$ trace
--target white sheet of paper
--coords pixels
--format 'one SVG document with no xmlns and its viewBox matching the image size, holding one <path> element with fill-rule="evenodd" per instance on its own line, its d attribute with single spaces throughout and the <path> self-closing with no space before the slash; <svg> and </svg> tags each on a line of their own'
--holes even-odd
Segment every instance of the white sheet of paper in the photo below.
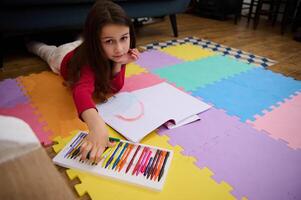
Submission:
<svg viewBox="0 0 301 200">
<path fill-rule="evenodd" d="M 119 93 L 112 97 L 105 103 L 97 105 L 100 114 L 103 118 L 105 122 L 128 139 L 134 142 L 138 142 L 145 136 L 163 124 L 170 120 L 174 121 L 176 125 L 179 123 L 184 124 L 185 120 L 194 116 L 210 108 L 211 106 L 197 99 L 167 83 L 161 83 L 156 85 L 131 92 L 132 93 L 124 92 Z"/>
<path fill-rule="evenodd" d="M 200 120 L 200 117 L 198 115 L 195 115 L 191 116 L 181 121 L 176 124 L 173 124 L 175 123 L 168 121 L 170 122 L 165 123 L 165 126 L 169 129 L 173 129 L 187 124 Z"/>
</svg>

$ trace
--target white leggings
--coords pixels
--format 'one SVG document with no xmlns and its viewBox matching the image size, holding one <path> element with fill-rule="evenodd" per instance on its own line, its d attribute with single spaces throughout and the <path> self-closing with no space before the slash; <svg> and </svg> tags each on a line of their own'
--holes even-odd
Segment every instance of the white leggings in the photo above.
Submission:
<svg viewBox="0 0 301 200">
<path fill-rule="evenodd" d="M 60 71 L 61 63 L 65 55 L 76 48 L 77 47 L 82 43 L 82 40 L 76 40 L 76 41 L 58 46 L 59 47 L 52 45 L 48 45 L 44 43 L 33 41 L 26 44 L 28 51 L 40 57 L 45 61 L 46 61 L 54 73 L 59 74 L 60 74 Z"/>
</svg>

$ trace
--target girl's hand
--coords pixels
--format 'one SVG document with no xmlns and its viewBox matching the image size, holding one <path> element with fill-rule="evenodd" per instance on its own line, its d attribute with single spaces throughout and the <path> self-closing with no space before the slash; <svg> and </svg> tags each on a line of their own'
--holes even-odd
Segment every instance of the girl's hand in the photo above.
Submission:
<svg viewBox="0 0 301 200">
<path fill-rule="evenodd" d="M 84 160 L 89 160 L 92 162 L 98 163 L 100 160 L 100 158 L 106 147 L 112 147 L 116 144 L 113 142 L 111 142 L 109 141 L 108 132 L 106 128 L 106 126 L 104 130 L 100 129 L 102 128 L 97 128 L 94 130 L 90 130 L 83 143 L 80 150 L 81 150 L 81 159 Z"/>
<path fill-rule="evenodd" d="M 88 126 L 89 130 L 89 134 L 85 138 L 80 150 L 81 152 L 81 158 L 82 160 L 86 160 L 87 158 L 92 161 L 98 163 L 102 154 L 106 147 L 110 147 L 114 146 L 115 143 L 109 141 L 109 137 L 108 130 L 102 118 L 98 115 L 97 111 L 93 108 L 89 108 L 82 113 L 81 116 Z"/>
<path fill-rule="evenodd" d="M 127 64 L 135 61 L 139 59 L 140 52 L 135 48 L 136 49 L 129 49 L 128 53 L 125 56 L 124 54 L 124 58 L 120 61 L 120 64 Z"/>
</svg>

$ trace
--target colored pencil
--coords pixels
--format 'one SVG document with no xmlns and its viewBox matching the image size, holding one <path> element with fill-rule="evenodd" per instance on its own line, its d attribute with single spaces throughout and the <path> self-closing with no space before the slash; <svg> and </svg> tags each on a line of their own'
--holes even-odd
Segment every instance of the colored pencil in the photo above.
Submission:
<svg viewBox="0 0 301 200">
<path fill-rule="evenodd" d="M 124 153 L 124 152 L 127 148 L 128 147 L 128 143 L 124 143 L 126 144 L 124 145 L 122 150 L 118 157 L 114 163 L 112 169 L 114 169 L 120 161 L 121 157 Z"/>
<path fill-rule="evenodd" d="M 166 153 L 166 151 L 163 151 L 160 157 L 158 166 L 155 171 L 154 174 L 154 179 L 153 180 L 155 181 L 159 174 L 161 168 L 163 164 L 163 161 L 165 157 Z"/>
<path fill-rule="evenodd" d="M 160 181 L 164 173 L 164 169 L 168 158 L 170 153 L 168 152 L 167 151 L 165 158 L 161 169 L 159 175 L 158 181 Z"/>
<path fill-rule="evenodd" d="M 152 161 L 152 162 L 147 173 L 147 180 L 151 174 L 156 161 L 159 153 L 160 151 L 161 150 L 157 150 L 154 158 Z"/>
<path fill-rule="evenodd" d="M 121 161 L 118 165 L 117 167 L 119 172 L 121 171 L 127 160 L 127 159 L 133 148 L 133 145 L 131 144 L 129 144 L 129 148 L 128 146 L 127 150 L 124 155 L 121 159 Z"/>
<path fill-rule="evenodd" d="M 141 153 L 137 163 L 136 164 L 133 171 L 132 170 L 132 175 L 134 175 L 138 169 L 138 168 L 140 165 L 140 163 L 145 153 L 146 149 L 146 147 L 144 147 L 142 153 Z"/>
<path fill-rule="evenodd" d="M 128 172 L 132 165 L 135 158 L 141 147 L 139 144 L 129 164 L 127 168 L 126 169 L 126 174 Z"/>
</svg>

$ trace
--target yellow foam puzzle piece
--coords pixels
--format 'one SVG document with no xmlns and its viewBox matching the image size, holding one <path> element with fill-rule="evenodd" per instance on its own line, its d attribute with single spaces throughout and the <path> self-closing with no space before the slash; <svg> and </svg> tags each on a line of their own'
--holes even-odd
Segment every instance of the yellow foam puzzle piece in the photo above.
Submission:
<svg viewBox="0 0 301 200">
<path fill-rule="evenodd" d="M 199 59 L 215 55 L 217 55 L 217 53 L 207 49 L 205 49 L 199 46 L 191 44 L 184 44 L 180 45 L 170 46 L 159 50 L 183 60 L 188 61 L 198 60 Z"/>
<path fill-rule="evenodd" d="M 146 69 L 141 67 L 138 65 L 134 63 L 129 63 L 128 65 L 127 63 L 125 77 L 127 78 L 133 76 L 133 75 L 137 75 L 142 73 L 146 73 L 147 71 Z"/>
<path fill-rule="evenodd" d="M 164 200 L 169 199 L 224 199 L 234 199 L 236 198 L 229 193 L 232 189 L 226 182 L 216 183 L 211 177 L 213 173 L 207 168 L 200 169 L 193 163 L 195 159 L 181 154 L 182 148 L 178 146 L 172 147 L 168 142 L 168 136 L 160 136 L 154 132 L 151 132 L 143 141 L 144 144 L 156 146 L 173 150 L 174 154 L 173 158 L 166 180 L 164 188 L 160 193 L 114 180 L 109 179 L 70 169 L 67 173 L 70 179 L 79 178 L 81 183 L 74 186 L 80 197 L 86 193 L 88 193 L 91 199 L 121 199 L 126 200 L 139 199 L 148 200 L 160 199 Z M 57 138 L 58 143 L 55 148 L 56 151 L 63 147 L 73 136 L 68 137 L 70 138 Z"/>
</svg>

